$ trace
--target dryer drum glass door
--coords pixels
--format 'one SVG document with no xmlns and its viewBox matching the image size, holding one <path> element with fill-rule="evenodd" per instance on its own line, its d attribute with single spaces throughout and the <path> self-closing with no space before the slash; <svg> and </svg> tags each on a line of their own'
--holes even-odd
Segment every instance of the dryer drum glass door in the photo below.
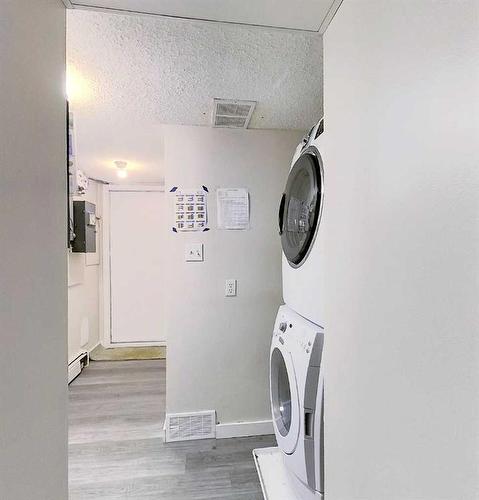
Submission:
<svg viewBox="0 0 479 500">
<path fill-rule="evenodd" d="M 301 155 L 291 169 L 284 193 L 282 197 L 279 212 L 279 226 L 283 251 L 289 263 L 294 267 L 299 267 L 305 261 L 314 242 L 321 215 L 323 191 L 323 176 L 322 161 L 318 150 L 314 147 L 309 147 Z"/>
<path fill-rule="evenodd" d="M 287 435 L 291 427 L 292 413 L 292 404 L 289 378 L 287 368 L 281 351 L 276 347 L 271 354 L 271 391 L 273 416 L 277 429 L 283 437 Z"/>
</svg>

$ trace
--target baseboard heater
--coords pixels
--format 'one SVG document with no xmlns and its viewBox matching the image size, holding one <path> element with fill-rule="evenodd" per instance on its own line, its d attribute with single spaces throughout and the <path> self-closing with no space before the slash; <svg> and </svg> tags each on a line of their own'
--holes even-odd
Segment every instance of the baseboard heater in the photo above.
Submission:
<svg viewBox="0 0 479 500">
<path fill-rule="evenodd" d="M 81 372 L 89 363 L 89 356 L 88 352 L 83 352 L 77 356 L 74 360 L 69 363 L 68 368 L 68 384 L 70 384 Z"/>
</svg>

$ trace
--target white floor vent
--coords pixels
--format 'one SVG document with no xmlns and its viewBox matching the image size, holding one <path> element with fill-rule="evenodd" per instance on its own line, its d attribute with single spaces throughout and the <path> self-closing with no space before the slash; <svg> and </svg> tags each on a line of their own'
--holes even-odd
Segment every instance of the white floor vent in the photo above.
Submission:
<svg viewBox="0 0 479 500">
<path fill-rule="evenodd" d="M 200 411 L 202 412 L 186 413 L 166 414 L 165 429 L 165 441 L 167 442 L 214 438 L 216 437 L 216 415 L 215 411 Z"/>
<path fill-rule="evenodd" d="M 238 128 L 248 128 L 249 123 L 255 107 L 256 102 L 252 101 L 234 100 L 214 99 L 213 116 L 213 127 Z"/>
</svg>

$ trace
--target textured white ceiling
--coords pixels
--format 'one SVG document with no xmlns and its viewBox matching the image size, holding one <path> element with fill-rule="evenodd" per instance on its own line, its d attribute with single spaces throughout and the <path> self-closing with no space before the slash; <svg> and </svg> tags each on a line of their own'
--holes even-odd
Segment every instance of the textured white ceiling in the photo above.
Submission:
<svg viewBox="0 0 479 500">
<path fill-rule="evenodd" d="M 112 159 L 122 159 L 128 153 L 130 161 L 145 166 L 162 161 L 162 124 L 211 125 L 212 98 L 244 99 L 258 101 L 250 128 L 285 129 L 306 129 L 317 120 L 322 111 L 322 37 L 316 33 L 273 29 L 146 16 L 104 13 L 82 10 L 68 10 L 67 32 L 69 96 L 76 123 L 77 149 L 84 164 L 79 166 L 91 174 L 106 179 Z M 152 176 L 146 176 L 142 181 L 153 181 Z"/>
<path fill-rule="evenodd" d="M 338 4 L 338 0 L 241 0 L 203 0 L 199 2 L 195 0 L 70 0 L 74 6 L 93 7 L 108 9 L 116 9 L 120 11 L 143 13 L 194 19 L 199 19 L 275 27 L 282 27 L 292 29 L 319 31 L 330 11 L 334 11 Z"/>
</svg>

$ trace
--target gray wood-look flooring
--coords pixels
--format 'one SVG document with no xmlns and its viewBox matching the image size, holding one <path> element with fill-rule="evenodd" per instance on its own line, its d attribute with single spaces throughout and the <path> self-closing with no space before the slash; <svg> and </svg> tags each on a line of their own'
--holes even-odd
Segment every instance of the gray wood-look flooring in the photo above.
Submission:
<svg viewBox="0 0 479 500">
<path fill-rule="evenodd" d="M 204 440 L 174 443 L 163 443 L 163 429 L 165 410 L 166 365 L 164 360 L 148 361 L 94 362 L 70 385 L 69 434 L 69 466 L 70 500 L 99 499 L 109 500 L 118 499 L 142 500 L 153 499 L 169 500 L 214 499 L 237 500 L 262 500 L 262 495 L 251 452 L 255 448 L 275 445 L 274 436 L 217 440 Z"/>
</svg>

